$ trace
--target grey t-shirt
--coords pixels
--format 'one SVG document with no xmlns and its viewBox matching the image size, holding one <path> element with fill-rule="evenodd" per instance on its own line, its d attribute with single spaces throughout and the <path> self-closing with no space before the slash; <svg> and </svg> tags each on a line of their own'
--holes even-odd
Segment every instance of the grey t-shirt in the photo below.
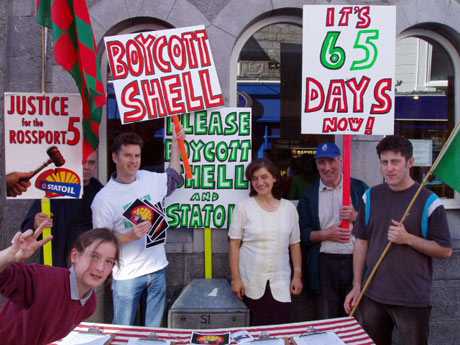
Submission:
<svg viewBox="0 0 460 345">
<path fill-rule="evenodd" d="M 382 263 L 367 291 L 366 296 L 380 303 L 413 307 L 423 307 L 431 305 L 432 267 L 432 258 L 406 245 L 393 244 Z M 405 211 L 420 184 L 416 183 L 405 191 L 392 191 L 386 183 L 374 187 L 363 197 L 364 201 L 360 209 L 358 219 L 353 229 L 354 236 L 360 239 L 368 240 L 368 250 L 366 260 L 365 278 L 369 274 L 388 242 L 387 235 L 389 226 L 392 220 L 400 221 Z M 445 247 L 450 247 L 450 236 L 445 211 L 436 195 L 427 189 L 423 188 L 404 223 L 406 230 L 412 234 L 432 240 Z M 366 223 L 366 213 L 368 218 Z"/>
</svg>

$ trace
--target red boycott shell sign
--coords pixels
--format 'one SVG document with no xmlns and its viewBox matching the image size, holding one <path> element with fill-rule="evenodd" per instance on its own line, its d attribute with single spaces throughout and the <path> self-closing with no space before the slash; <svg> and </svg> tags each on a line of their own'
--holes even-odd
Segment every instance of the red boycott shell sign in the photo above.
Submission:
<svg viewBox="0 0 460 345">
<path fill-rule="evenodd" d="M 356 6 L 304 5 L 303 11 L 302 101 L 301 128 L 302 134 L 349 134 L 382 135 L 393 134 L 394 120 L 394 89 L 396 18 L 395 6 L 374 6 L 362 5 Z"/>
<path fill-rule="evenodd" d="M 205 27 L 199 26 L 105 37 L 106 49 L 110 68 L 112 72 L 115 92 L 122 124 L 149 120 L 222 106 L 224 102 Z"/>
</svg>

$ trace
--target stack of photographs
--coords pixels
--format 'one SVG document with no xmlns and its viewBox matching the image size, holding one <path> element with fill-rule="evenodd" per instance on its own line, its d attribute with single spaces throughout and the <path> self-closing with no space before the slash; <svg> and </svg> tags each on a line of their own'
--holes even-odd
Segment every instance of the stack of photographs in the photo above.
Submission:
<svg viewBox="0 0 460 345">
<path fill-rule="evenodd" d="M 166 232 L 169 226 L 164 211 L 164 209 L 160 202 L 153 204 L 146 200 L 136 199 L 122 215 L 134 225 L 147 221 L 151 224 L 151 226 L 146 236 L 145 248 L 147 248 L 164 243 L 166 240 Z"/>
</svg>

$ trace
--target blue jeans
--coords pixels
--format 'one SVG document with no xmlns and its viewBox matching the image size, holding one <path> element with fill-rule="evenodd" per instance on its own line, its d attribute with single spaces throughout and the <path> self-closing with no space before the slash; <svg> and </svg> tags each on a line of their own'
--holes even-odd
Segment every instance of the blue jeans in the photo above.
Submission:
<svg viewBox="0 0 460 345">
<path fill-rule="evenodd" d="M 142 293 L 147 291 L 145 322 L 145 326 L 154 327 L 159 327 L 161 323 L 165 307 L 166 282 L 165 273 L 165 269 L 132 279 L 124 280 L 113 280 L 112 286 L 114 309 L 114 314 L 113 323 L 123 325 L 133 325 Z"/>
</svg>

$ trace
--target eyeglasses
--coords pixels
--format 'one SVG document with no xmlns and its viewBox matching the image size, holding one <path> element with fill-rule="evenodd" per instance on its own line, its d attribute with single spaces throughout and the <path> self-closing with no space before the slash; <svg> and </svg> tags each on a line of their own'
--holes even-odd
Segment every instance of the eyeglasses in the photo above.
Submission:
<svg viewBox="0 0 460 345">
<path fill-rule="evenodd" d="M 87 254 L 91 260 L 91 262 L 95 264 L 100 264 L 98 263 L 102 262 L 104 263 L 104 267 L 108 266 L 108 267 L 112 268 L 116 265 L 116 261 L 113 259 L 109 258 L 105 258 L 105 259 L 95 252 L 90 252 Z"/>
</svg>

